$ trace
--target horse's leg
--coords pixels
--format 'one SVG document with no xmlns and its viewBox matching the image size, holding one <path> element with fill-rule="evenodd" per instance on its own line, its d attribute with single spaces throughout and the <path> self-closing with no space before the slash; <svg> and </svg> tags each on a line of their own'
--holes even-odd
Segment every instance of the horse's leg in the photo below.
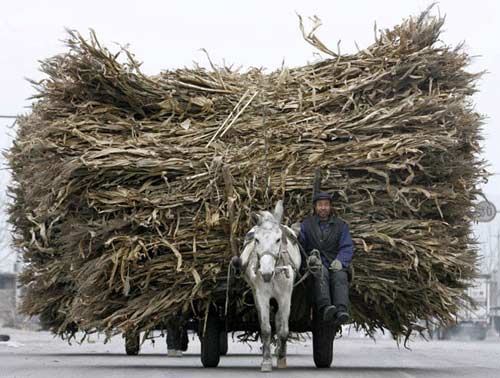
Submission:
<svg viewBox="0 0 500 378">
<path fill-rule="evenodd" d="M 281 306 L 276 313 L 275 318 L 275 326 L 277 334 L 277 349 L 276 347 L 277 367 L 280 368 L 286 368 L 286 358 L 284 361 L 283 357 L 286 356 L 286 339 L 284 343 L 280 334 L 282 330 L 282 323 L 283 323 Z"/>
<path fill-rule="evenodd" d="M 289 319 L 291 303 L 291 292 L 293 288 L 293 282 L 289 285 L 285 285 L 287 286 L 281 294 L 277 296 L 278 308 L 276 316 L 276 329 L 278 338 L 277 359 L 277 364 L 278 368 L 286 368 L 287 366 L 286 356 L 287 352 L 287 341 L 289 333 Z"/>
<path fill-rule="evenodd" d="M 272 371 L 272 360 L 270 347 L 271 339 L 270 311 L 269 296 L 265 293 L 263 293 L 259 290 L 255 290 L 255 299 L 257 307 L 259 317 L 259 321 L 261 330 L 261 337 L 263 345 L 263 360 L 261 366 L 261 371 L 266 372 Z"/>
</svg>

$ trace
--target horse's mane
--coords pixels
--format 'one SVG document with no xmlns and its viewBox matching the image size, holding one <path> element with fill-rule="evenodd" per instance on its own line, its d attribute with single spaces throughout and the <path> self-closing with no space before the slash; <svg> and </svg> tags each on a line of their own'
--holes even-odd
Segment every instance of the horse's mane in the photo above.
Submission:
<svg viewBox="0 0 500 378">
<path fill-rule="evenodd" d="M 268 211 L 259 211 L 260 218 L 259 222 L 259 226 L 262 226 L 264 223 L 269 222 L 279 225 L 276 219 L 272 213 Z"/>
</svg>

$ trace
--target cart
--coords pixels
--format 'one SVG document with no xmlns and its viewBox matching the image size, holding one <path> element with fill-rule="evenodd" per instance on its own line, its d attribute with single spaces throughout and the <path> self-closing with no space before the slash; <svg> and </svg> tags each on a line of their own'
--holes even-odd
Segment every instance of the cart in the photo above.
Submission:
<svg viewBox="0 0 500 378">
<path fill-rule="evenodd" d="M 250 290 L 244 290 L 246 284 L 240 280 L 233 285 L 220 284 L 213 292 L 214 299 L 205 316 L 196 318 L 193 313 L 188 316 L 188 320 L 183 322 L 181 331 L 169 330 L 166 324 L 163 329 L 167 329 L 167 342 L 169 346 L 176 342 L 175 349 L 186 351 L 188 347 L 187 330 L 197 333 L 201 343 L 201 362 L 204 367 L 217 367 L 220 361 L 220 357 L 228 354 L 228 334 L 235 332 L 260 332 L 260 327 L 257 317 L 256 311 L 247 311 L 244 317 L 237 313 L 234 304 L 226 308 L 226 298 L 235 295 L 242 296 L 242 300 L 251 308 L 253 304 L 253 297 Z M 318 319 L 317 312 L 312 302 L 312 275 L 297 286 L 293 291 L 289 325 L 289 332 L 300 333 L 308 332 L 312 333 L 314 364 L 319 368 L 327 368 L 331 366 L 333 358 L 333 343 L 338 330 L 332 322 L 326 322 Z M 127 355 L 138 355 L 140 348 L 140 339 L 138 334 L 125 334 L 125 347 Z M 274 321 L 270 322 L 274 329 Z M 169 334 L 173 340 L 169 341 Z"/>
</svg>

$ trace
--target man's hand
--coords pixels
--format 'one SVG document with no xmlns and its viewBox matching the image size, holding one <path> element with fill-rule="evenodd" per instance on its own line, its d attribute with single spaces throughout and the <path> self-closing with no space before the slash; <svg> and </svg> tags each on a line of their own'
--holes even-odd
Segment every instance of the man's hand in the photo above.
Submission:
<svg viewBox="0 0 500 378">
<path fill-rule="evenodd" d="M 331 264 L 329 269 L 333 272 L 337 272 L 341 270 L 342 270 L 343 266 L 341 262 L 337 259 L 334 259 Z"/>
<path fill-rule="evenodd" d="M 294 233 L 296 238 L 298 238 L 300 233 L 301 227 L 300 223 L 298 222 L 297 222 L 293 224 L 292 223 L 291 228 Z"/>
<path fill-rule="evenodd" d="M 319 259 L 316 256 L 312 255 L 307 258 L 307 265 L 310 267 L 317 267 L 321 265 L 321 263 Z"/>
<path fill-rule="evenodd" d="M 319 256 L 319 251 L 315 249 L 311 251 L 311 255 L 309 256 L 308 257 L 306 261 L 308 269 L 313 272 L 318 270 L 321 266 L 321 260 Z"/>
</svg>

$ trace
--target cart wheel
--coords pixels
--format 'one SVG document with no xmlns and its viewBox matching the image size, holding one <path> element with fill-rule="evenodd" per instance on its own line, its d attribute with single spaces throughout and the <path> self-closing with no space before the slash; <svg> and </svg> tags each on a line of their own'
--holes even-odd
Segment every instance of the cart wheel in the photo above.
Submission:
<svg viewBox="0 0 500 378">
<path fill-rule="evenodd" d="M 226 332 L 225 331 L 221 331 L 219 335 L 219 341 L 220 355 L 223 356 L 227 355 L 228 349 L 228 336 Z"/>
<path fill-rule="evenodd" d="M 129 355 L 138 355 L 140 348 L 140 335 L 138 334 L 126 334 L 125 337 L 125 346 L 126 354 Z"/>
<path fill-rule="evenodd" d="M 316 324 L 313 328 L 313 356 L 315 364 L 317 368 L 328 368 L 331 366 L 333 358 L 333 345 L 335 334 L 335 328 L 331 323 L 327 323 L 317 320 L 313 318 L 313 324 Z"/>
<path fill-rule="evenodd" d="M 204 322 L 201 320 L 200 328 L 201 352 L 201 361 L 204 367 L 217 367 L 220 360 L 220 331 L 218 319 L 216 315 L 210 312 L 209 312 L 206 324 L 206 328 L 204 334 L 203 331 Z"/>
</svg>

